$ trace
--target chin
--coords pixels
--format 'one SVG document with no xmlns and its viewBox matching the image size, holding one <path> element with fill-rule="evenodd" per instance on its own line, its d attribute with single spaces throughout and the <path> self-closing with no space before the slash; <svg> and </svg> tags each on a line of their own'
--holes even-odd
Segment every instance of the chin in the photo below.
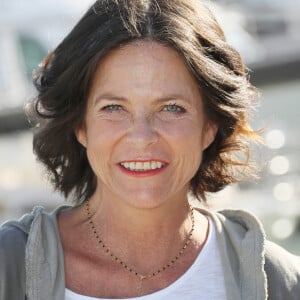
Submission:
<svg viewBox="0 0 300 300">
<path fill-rule="evenodd" d="M 128 205 L 135 208 L 142 209 L 154 209 L 159 207 L 168 202 L 168 199 L 163 197 L 162 196 L 161 194 L 157 193 L 157 191 L 154 192 L 156 193 L 144 193 L 146 192 L 140 193 L 135 193 L 137 194 L 130 196 L 132 197 L 128 197 L 129 193 L 127 196 L 123 201 Z"/>
</svg>

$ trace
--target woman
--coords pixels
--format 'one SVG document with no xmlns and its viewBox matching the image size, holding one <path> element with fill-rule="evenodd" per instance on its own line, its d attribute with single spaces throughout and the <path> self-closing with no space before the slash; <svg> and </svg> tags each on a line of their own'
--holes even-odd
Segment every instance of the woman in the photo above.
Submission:
<svg viewBox="0 0 300 300">
<path fill-rule="evenodd" d="M 112 1 L 98 0 L 88 11 L 62 43 L 44 60 L 35 76 L 35 83 L 39 93 L 32 105 L 33 117 L 37 124 L 34 136 L 34 150 L 39 160 L 46 166 L 55 188 L 76 204 L 69 207 L 61 207 L 49 214 L 38 208 L 18 221 L 5 223 L 1 229 L 1 282 L 0 299 L 35 299 L 123 299 L 139 297 L 146 299 L 299 299 L 299 260 L 278 247 L 266 241 L 260 223 L 246 212 L 228 210 L 218 213 L 189 206 L 188 193 L 204 203 L 207 192 L 215 192 L 251 173 L 248 155 L 248 142 L 257 140 L 258 134 L 249 127 L 248 117 L 255 98 L 255 90 L 248 81 L 244 66 L 238 53 L 228 45 L 219 26 L 207 8 L 200 1 L 182 0 L 164 0 Z"/>
</svg>

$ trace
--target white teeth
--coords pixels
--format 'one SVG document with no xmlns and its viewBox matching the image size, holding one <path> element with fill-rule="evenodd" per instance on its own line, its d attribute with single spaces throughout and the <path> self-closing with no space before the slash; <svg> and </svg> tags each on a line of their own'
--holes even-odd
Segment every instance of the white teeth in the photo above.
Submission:
<svg viewBox="0 0 300 300">
<path fill-rule="evenodd" d="M 141 162 L 137 162 L 135 166 L 135 169 L 139 169 L 137 170 L 143 169 L 143 163 Z"/>
<path fill-rule="evenodd" d="M 151 169 L 151 166 L 150 162 L 145 162 L 143 167 L 146 169 Z"/>
<path fill-rule="evenodd" d="M 127 169 L 133 171 L 143 171 L 159 169 L 163 167 L 164 165 L 164 163 L 156 161 L 153 161 L 149 162 L 127 162 L 121 163 L 122 166 Z"/>
<path fill-rule="evenodd" d="M 126 162 L 127 163 L 121 164 L 127 169 L 131 168 L 130 167 L 130 163 Z"/>
<path fill-rule="evenodd" d="M 153 170 L 157 168 L 157 163 L 155 162 L 151 162 L 151 169 Z"/>
<path fill-rule="evenodd" d="M 129 164 L 129 168 L 130 170 L 134 170 L 135 168 L 135 162 L 130 162 Z"/>
<path fill-rule="evenodd" d="M 163 166 L 163 163 L 159 162 L 151 162 L 151 168 L 152 170 L 160 168 Z"/>
</svg>

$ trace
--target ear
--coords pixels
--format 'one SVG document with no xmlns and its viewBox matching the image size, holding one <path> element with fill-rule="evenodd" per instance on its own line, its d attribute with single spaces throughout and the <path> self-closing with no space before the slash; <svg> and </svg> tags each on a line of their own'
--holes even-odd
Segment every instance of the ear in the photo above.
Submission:
<svg viewBox="0 0 300 300">
<path fill-rule="evenodd" d="M 207 122 L 204 127 L 203 130 L 203 138 L 202 143 L 203 151 L 211 145 L 211 142 L 212 144 L 214 140 L 218 130 L 218 126 L 215 123 Z"/>
<path fill-rule="evenodd" d="M 74 130 L 75 134 L 76 137 L 79 143 L 86 148 L 87 143 L 87 139 L 85 126 L 83 126 Z"/>
</svg>

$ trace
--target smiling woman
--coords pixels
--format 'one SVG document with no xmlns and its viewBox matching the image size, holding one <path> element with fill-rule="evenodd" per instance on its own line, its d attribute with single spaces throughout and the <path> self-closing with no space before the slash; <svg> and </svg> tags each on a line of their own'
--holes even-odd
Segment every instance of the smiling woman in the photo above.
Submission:
<svg viewBox="0 0 300 300">
<path fill-rule="evenodd" d="M 115 203 L 111 199 L 117 196 L 125 203 L 129 202 L 136 207 L 156 207 L 166 202 L 171 206 L 185 198 L 189 190 L 189 182 L 196 172 L 201 161 L 202 153 L 214 139 L 218 126 L 209 122 L 204 115 L 202 101 L 202 96 L 196 81 L 190 73 L 183 60 L 174 49 L 152 41 L 135 41 L 111 52 L 102 60 L 95 74 L 87 102 L 87 106 L 84 123 L 76 129 L 76 137 L 86 150 L 90 165 L 97 179 L 96 190 L 94 195 L 108 193 L 108 197 L 103 197 L 102 204 L 108 199 L 108 212 Z"/>
<path fill-rule="evenodd" d="M 5 223 L 0 230 L 0 299 L 137 299 L 265 299 L 269 296 L 273 299 L 297 299 L 299 292 L 299 261 L 280 248 L 266 241 L 264 233 L 258 220 L 246 212 L 229 210 L 218 213 L 190 206 L 188 196 L 189 192 L 201 202 L 205 201 L 208 192 L 214 192 L 251 174 L 248 143 L 258 140 L 258 134 L 248 125 L 249 113 L 253 107 L 256 93 L 249 81 L 239 54 L 227 43 L 217 22 L 203 3 L 197 0 L 111 0 L 97 0 L 59 46 L 44 59 L 34 79 L 39 94 L 28 109 L 35 124 L 33 145 L 37 157 L 46 167 L 54 186 L 76 205 L 60 208 L 49 214 L 39 207 L 19 221 Z"/>
</svg>

